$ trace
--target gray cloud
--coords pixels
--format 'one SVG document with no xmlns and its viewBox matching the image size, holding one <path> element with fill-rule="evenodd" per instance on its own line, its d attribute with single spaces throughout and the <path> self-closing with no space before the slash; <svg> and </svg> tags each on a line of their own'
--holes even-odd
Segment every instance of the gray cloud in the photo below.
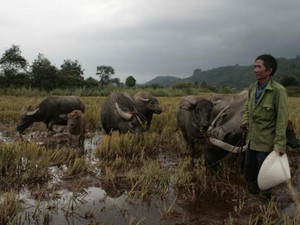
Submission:
<svg viewBox="0 0 300 225">
<path fill-rule="evenodd" d="M 243 1 L 235 0 L 162 0 L 145 1 L 139 0 L 63 0 L 33 0 L 29 1 L 17 0 L 12 0 L 3 2 L 0 11 L 0 53 L 15 44 L 20 45 L 24 57 L 31 63 L 40 52 L 55 65 L 59 67 L 65 59 L 79 60 L 85 72 L 85 77 L 94 76 L 98 65 L 109 65 L 115 68 L 117 77 L 124 81 L 127 76 L 133 75 L 140 84 L 159 75 L 171 75 L 185 77 L 192 75 L 193 70 L 197 68 L 205 70 L 221 66 L 238 64 L 243 65 L 250 65 L 257 55 L 263 53 L 269 53 L 277 57 L 283 57 L 290 58 L 300 54 L 299 40 L 300 34 L 299 14 L 300 4 L 298 0 L 281 1 L 277 0 L 263 0 L 259 2 L 247 0 Z"/>
</svg>

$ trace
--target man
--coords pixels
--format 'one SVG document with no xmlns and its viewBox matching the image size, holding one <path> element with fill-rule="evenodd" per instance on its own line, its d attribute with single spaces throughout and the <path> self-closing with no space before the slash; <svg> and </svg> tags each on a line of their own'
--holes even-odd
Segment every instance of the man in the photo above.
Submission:
<svg viewBox="0 0 300 225">
<path fill-rule="evenodd" d="M 257 178 L 259 170 L 263 162 L 270 152 L 274 150 L 282 154 L 286 152 L 286 130 L 288 122 L 288 97 L 285 88 L 272 78 L 277 69 L 277 62 L 273 56 L 264 54 L 257 57 L 254 66 L 254 70 L 257 82 L 253 83 L 249 88 L 248 97 L 242 122 L 241 128 L 248 132 L 246 141 L 248 148 L 246 152 L 245 165 L 245 176 L 248 190 L 250 194 L 259 195 L 266 199 L 271 198 L 271 190 L 265 191 L 260 191 L 257 184 Z"/>
</svg>

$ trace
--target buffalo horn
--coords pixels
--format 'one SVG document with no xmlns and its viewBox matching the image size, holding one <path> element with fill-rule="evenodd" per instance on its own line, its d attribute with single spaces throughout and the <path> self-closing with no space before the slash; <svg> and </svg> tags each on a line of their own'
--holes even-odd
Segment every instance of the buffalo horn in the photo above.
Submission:
<svg viewBox="0 0 300 225">
<path fill-rule="evenodd" d="M 35 114 L 39 109 L 39 107 L 34 110 L 32 111 L 28 111 L 24 114 L 27 116 L 30 116 Z"/>
<path fill-rule="evenodd" d="M 195 96 L 191 95 L 192 96 L 187 96 L 186 95 L 185 100 L 189 102 L 190 104 L 195 105 L 197 101 L 197 98 Z"/>
<path fill-rule="evenodd" d="M 122 110 L 120 108 L 118 104 L 119 103 L 114 103 L 116 104 L 116 108 L 120 116 L 126 120 L 130 120 L 132 118 L 132 114 L 127 112 L 125 112 Z"/>
<path fill-rule="evenodd" d="M 214 119 L 211 123 L 211 126 L 208 128 L 207 133 L 211 132 L 211 131 L 215 126 L 215 125 L 220 118 L 226 115 L 225 112 L 230 106 L 230 105 L 226 107 L 221 111 L 220 112 Z"/>
<path fill-rule="evenodd" d="M 149 98 L 138 98 L 142 101 L 145 102 L 149 102 Z"/>
<path fill-rule="evenodd" d="M 209 140 L 211 143 L 212 144 L 225 150 L 233 153 L 240 153 L 241 151 L 241 147 L 237 146 L 234 146 L 230 144 L 224 142 L 215 138 L 210 137 Z M 245 151 L 247 147 L 246 145 L 242 147 L 242 151 Z"/>
</svg>

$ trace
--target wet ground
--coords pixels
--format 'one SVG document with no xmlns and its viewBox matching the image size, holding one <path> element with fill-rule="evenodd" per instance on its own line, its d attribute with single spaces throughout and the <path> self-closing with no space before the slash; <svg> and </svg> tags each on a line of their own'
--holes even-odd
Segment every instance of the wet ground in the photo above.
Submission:
<svg viewBox="0 0 300 225">
<path fill-rule="evenodd" d="M 185 187 L 182 191 L 170 186 L 167 196 L 163 199 L 157 198 L 132 200 L 128 198 L 128 192 L 122 188 L 122 183 L 117 184 L 121 187 L 117 191 L 103 186 L 100 179 L 101 173 L 100 168 L 97 176 L 89 176 L 73 179 L 60 179 L 65 166 L 54 166 L 50 168 L 54 176 L 53 181 L 45 186 L 38 186 L 34 190 L 24 187 L 20 193 L 20 198 L 26 207 L 20 217 L 25 224 L 70 224 L 74 225 L 85 224 L 149 224 L 153 225 L 160 224 L 172 224 L 176 225 L 195 224 L 249 224 L 249 218 L 260 213 L 262 208 L 268 207 L 268 202 L 263 201 L 257 197 L 248 196 L 245 192 L 241 175 L 231 179 L 229 183 L 224 183 L 223 190 L 217 190 L 220 194 L 216 195 L 216 191 L 209 190 L 199 193 L 197 187 L 197 183 L 192 183 L 190 187 Z M 289 188 L 285 185 L 281 185 L 276 188 L 273 194 L 283 216 L 292 217 L 299 214 L 299 209 L 295 202 L 299 192 L 298 186 L 300 177 L 298 170 L 293 170 L 293 182 Z M 66 141 L 66 135 L 59 131 L 50 140 L 45 138 L 48 134 L 41 132 L 31 132 L 24 137 L 26 141 L 33 141 L 40 145 L 62 144 Z M 102 140 L 100 132 L 89 133 L 84 145 L 86 159 L 97 164 L 97 160 L 92 153 Z M 299 149 L 289 150 L 290 165 L 298 169 L 299 159 Z M 0 142 L 12 143 L 20 138 L 16 135 L 9 136 L 5 131 L 0 129 Z M 171 169 L 177 165 L 180 159 L 162 157 L 162 163 Z M 191 199 L 190 195 L 197 196 Z M 44 198 L 39 198 L 42 194 Z"/>
</svg>

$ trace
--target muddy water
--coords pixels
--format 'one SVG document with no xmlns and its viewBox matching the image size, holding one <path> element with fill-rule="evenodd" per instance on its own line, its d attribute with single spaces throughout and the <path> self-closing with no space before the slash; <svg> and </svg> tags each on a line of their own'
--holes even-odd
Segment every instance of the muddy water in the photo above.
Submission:
<svg viewBox="0 0 300 225">
<path fill-rule="evenodd" d="M 42 224 L 46 221 L 51 221 L 50 224 L 71 224 L 76 225 L 92 223 L 115 224 L 137 224 L 143 222 L 140 224 L 162 224 L 163 220 L 167 221 L 167 224 L 174 224 L 174 221 L 170 221 L 166 218 L 162 218 L 164 211 L 163 204 L 166 203 L 158 202 L 152 203 L 139 201 L 130 203 L 127 201 L 126 194 L 121 195 L 120 197 L 114 198 L 107 196 L 105 191 L 97 187 L 90 187 L 85 189 L 85 192 L 80 195 L 72 193 L 67 190 L 63 190 L 59 191 L 60 199 L 53 201 L 49 201 L 37 202 L 31 198 L 30 194 L 26 190 L 22 194 L 22 198 L 26 200 L 28 206 L 22 217 L 22 222 L 31 219 L 31 224 Z M 36 211 L 37 203 L 38 205 L 38 210 Z"/>
<path fill-rule="evenodd" d="M 66 167 L 64 166 L 54 166 L 49 168 L 53 176 L 51 184 L 46 187 L 49 191 L 44 191 L 42 186 L 40 190 L 29 190 L 26 188 L 20 191 L 19 198 L 24 204 L 25 208 L 23 212 L 18 215 L 18 222 L 26 224 L 69 224 L 76 225 L 93 223 L 110 224 L 174 224 L 180 221 L 178 215 L 184 215 L 183 209 L 174 204 L 174 194 L 172 190 L 170 196 L 165 200 L 156 200 L 144 202 L 140 200 L 134 201 L 128 201 L 126 192 L 117 194 L 117 197 L 111 197 L 110 190 L 105 190 L 101 188 L 101 184 L 96 182 L 96 186 L 90 186 L 79 192 L 73 192 L 71 188 L 77 185 L 77 181 L 63 181 L 61 178 Z M 85 140 L 84 147 L 88 160 L 92 163 L 97 163 L 97 158 L 95 158 L 93 152 L 100 142 L 101 138 L 100 134 L 95 133 L 89 138 Z M 0 142 L 12 142 L 14 141 L 0 132 Z M 26 136 L 26 140 L 30 140 L 38 134 L 32 133 Z M 51 192 L 51 187 L 59 186 L 60 190 Z M 169 216 L 172 208 L 172 213 L 177 215 L 176 220 Z M 44 145 L 43 141 L 36 144 Z M 40 194 L 44 198 L 38 198 Z"/>
<path fill-rule="evenodd" d="M 87 177 L 87 185 L 81 192 L 73 191 L 79 181 L 66 181 L 61 179 L 63 172 L 67 168 L 63 166 L 59 167 L 54 167 L 49 168 L 55 177 L 45 192 L 42 186 L 39 190 L 29 190 L 25 188 L 20 192 L 20 198 L 24 203 L 25 208 L 23 212 L 18 215 L 18 220 L 25 224 L 70 224 L 74 225 L 87 224 L 145 224 L 149 225 L 168 224 L 223 224 L 234 210 L 234 205 L 238 205 L 238 202 L 244 197 L 225 193 L 222 197 L 217 197 L 215 193 L 211 192 L 204 193 L 201 198 L 196 201 L 192 202 L 177 199 L 178 193 L 170 186 L 169 193 L 166 199 L 152 199 L 147 201 L 139 200 L 131 200 L 127 198 L 127 193 L 120 190 L 120 193 L 111 193 L 111 190 L 106 190 L 101 187 L 101 182 L 96 180 L 89 181 Z M 100 143 L 102 137 L 97 133 L 93 133 L 86 139 L 84 147 L 87 159 L 93 163 L 97 163 L 97 158 L 95 158 L 93 152 Z M 281 211 L 288 216 L 294 216 L 300 211 L 295 203 L 290 203 Z M 161 162 L 167 167 L 176 167 L 176 160 L 164 158 Z M 0 133 L 0 142 L 13 142 L 12 138 L 7 137 L 4 133 Z M 300 181 L 299 171 L 296 178 Z M 38 197 L 43 192 L 43 198 Z M 101 175 L 100 169 L 97 175 Z M 59 190 L 54 188 L 59 186 Z M 297 188 L 295 192 L 300 192 Z M 32 137 L 37 134 L 31 134 Z M 251 212 L 246 213 L 251 214 Z"/>
</svg>

